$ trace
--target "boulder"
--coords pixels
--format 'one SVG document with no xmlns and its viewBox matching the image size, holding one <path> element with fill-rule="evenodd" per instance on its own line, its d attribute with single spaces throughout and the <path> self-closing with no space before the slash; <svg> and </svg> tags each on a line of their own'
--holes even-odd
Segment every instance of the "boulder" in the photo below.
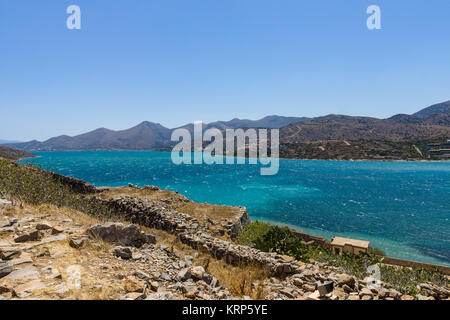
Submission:
<svg viewBox="0 0 450 320">
<path fill-rule="evenodd" d="M 171 281 L 172 279 L 168 273 L 165 272 L 161 274 L 159 278 L 160 279 L 166 281 Z"/>
<path fill-rule="evenodd" d="M 191 270 L 189 268 L 185 268 L 178 272 L 177 279 L 181 281 L 185 281 L 191 278 L 192 274 L 191 275 Z"/>
<path fill-rule="evenodd" d="M 39 230 L 47 230 L 52 229 L 52 226 L 50 224 L 46 223 L 39 223 L 36 225 L 36 229 Z"/>
<path fill-rule="evenodd" d="M 28 296 L 32 294 L 34 290 L 40 290 L 45 288 L 45 284 L 43 283 L 39 280 L 34 280 L 20 285 L 13 289 L 13 296 L 20 297 L 18 298 L 23 298 Z"/>
<path fill-rule="evenodd" d="M 149 275 L 139 270 L 138 270 L 133 273 L 134 276 L 145 281 L 149 281 L 151 279 Z"/>
<path fill-rule="evenodd" d="M 364 289 L 360 290 L 359 294 L 361 297 L 366 295 L 372 297 L 373 297 L 373 294 L 371 290 L 367 288 L 362 288 Z"/>
<path fill-rule="evenodd" d="M 123 285 L 124 289 L 127 293 L 134 292 L 138 292 L 143 293 L 146 287 L 146 281 L 145 281 L 134 276 L 126 277 L 123 281 Z"/>
<path fill-rule="evenodd" d="M 75 238 L 71 237 L 69 241 L 69 245 L 73 248 L 78 249 L 82 247 L 85 243 L 86 239 L 84 238 Z"/>
<path fill-rule="evenodd" d="M 337 281 L 338 286 L 342 286 L 346 285 L 351 288 L 354 288 L 355 282 L 355 278 L 349 275 L 345 274 L 340 274 Z"/>
<path fill-rule="evenodd" d="M 332 292 L 334 287 L 334 283 L 331 281 L 327 281 L 329 282 L 324 282 L 322 283 L 320 282 L 316 284 L 316 287 L 320 294 L 320 296 L 322 296 L 326 295 L 331 292 Z"/>
<path fill-rule="evenodd" d="M 112 251 L 114 255 L 123 259 L 127 260 L 132 258 L 132 252 L 130 248 L 126 247 L 116 246 L 118 247 L 113 248 Z"/>
<path fill-rule="evenodd" d="M 39 277 L 39 272 L 37 268 L 33 266 L 28 266 L 13 271 L 6 276 L 6 278 L 10 279 L 13 281 L 29 279 L 38 279 Z"/>
<path fill-rule="evenodd" d="M 12 292 L 12 291 L 14 287 L 15 283 L 13 280 L 6 278 L 2 278 L 4 279 L 0 279 L 0 294 L 5 293 L 7 293 Z"/>
<path fill-rule="evenodd" d="M 43 236 L 41 232 L 38 230 L 30 232 L 29 232 L 14 238 L 14 240 L 16 243 L 20 243 L 30 241 L 37 241 L 41 240 Z"/>
<path fill-rule="evenodd" d="M 63 229 L 62 229 L 58 227 L 52 227 L 51 230 L 51 234 L 54 235 L 59 234 L 63 232 Z"/>
<path fill-rule="evenodd" d="M 6 262 L 0 262 L 0 278 L 2 278 L 8 275 L 12 272 L 13 272 L 13 266 L 10 264 Z"/>
<path fill-rule="evenodd" d="M 13 248 L 5 249 L 1 249 L 0 247 L 0 259 L 5 260 L 10 260 L 14 258 L 16 258 L 21 255 L 21 251 L 22 250 Z"/>
<path fill-rule="evenodd" d="M 197 266 L 192 268 L 191 269 L 191 273 L 193 278 L 197 280 L 202 280 L 205 272 L 204 268 L 201 266 Z"/>
<path fill-rule="evenodd" d="M 153 235 L 147 235 L 140 231 L 139 227 L 133 224 L 130 224 L 126 226 L 120 223 L 114 223 L 110 222 L 102 225 L 98 224 L 91 227 L 87 229 L 86 233 L 91 236 L 100 238 L 104 241 L 112 243 L 119 243 L 123 245 L 128 246 L 140 247 L 146 243 L 156 243 L 156 237 Z"/>
<path fill-rule="evenodd" d="M 56 268 L 51 266 L 46 266 L 48 267 L 41 268 L 40 272 L 41 271 L 44 274 L 46 279 L 62 279 L 62 277 L 60 273 Z"/>
</svg>

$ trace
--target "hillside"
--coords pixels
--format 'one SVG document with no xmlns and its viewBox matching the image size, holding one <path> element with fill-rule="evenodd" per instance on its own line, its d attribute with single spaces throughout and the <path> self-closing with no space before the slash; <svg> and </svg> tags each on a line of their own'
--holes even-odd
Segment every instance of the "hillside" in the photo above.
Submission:
<svg viewBox="0 0 450 320">
<path fill-rule="evenodd" d="M 404 141 L 423 140 L 438 137 L 445 137 L 450 136 L 450 127 L 444 126 L 423 124 L 396 122 L 390 119 L 383 120 L 374 118 L 364 117 L 355 117 L 339 115 L 330 115 L 323 117 L 315 118 L 314 120 L 306 122 L 288 125 L 280 130 L 280 136 L 281 142 L 287 143 L 292 142 L 299 142 L 329 140 L 355 140 L 378 141 Z"/>
<path fill-rule="evenodd" d="M 49 139 L 43 142 L 35 141 L 9 145 L 20 149 L 34 151 L 68 151 L 91 150 L 149 150 L 165 146 L 170 139 L 171 130 L 164 127 L 158 124 L 145 121 L 138 125 L 127 130 L 115 131 L 104 128 L 97 129 L 93 131 L 72 137 L 64 135 Z"/>
<path fill-rule="evenodd" d="M 431 116 L 431 115 L 440 114 L 450 114 L 450 100 L 445 102 L 436 104 L 433 105 L 423 109 L 413 114 L 413 116 L 417 117 L 418 118 L 425 119 Z"/>
<path fill-rule="evenodd" d="M 35 157 L 35 155 L 33 155 L 27 152 L 20 150 L 16 150 L 8 147 L 0 146 L 0 157 L 10 160 L 17 160 L 22 158 L 26 158 Z"/>
</svg>

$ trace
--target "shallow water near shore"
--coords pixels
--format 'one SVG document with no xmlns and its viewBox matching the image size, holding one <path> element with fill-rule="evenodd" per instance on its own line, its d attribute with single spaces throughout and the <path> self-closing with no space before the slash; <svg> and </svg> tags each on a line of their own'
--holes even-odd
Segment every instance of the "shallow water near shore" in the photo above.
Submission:
<svg viewBox="0 0 450 320">
<path fill-rule="evenodd" d="M 168 152 L 100 151 L 95 152 L 37 152 L 40 157 L 21 160 L 41 164 L 44 169 L 50 169 L 62 174 L 78 178 L 99 186 L 121 186 L 130 183 L 142 186 L 155 185 L 163 189 L 177 191 L 195 201 L 225 205 L 246 206 L 251 218 L 287 225 L 311 234 L 330 238 L 337 235 L 369 240 L 373 246 L 384 250 L 388 256 L 405 259 L 450 266 L 450 162 L 391 162 L 280 160 L 279 174 L 272 176 L 260 176 L 260 165 L 174 165 Z"/>
</svg>

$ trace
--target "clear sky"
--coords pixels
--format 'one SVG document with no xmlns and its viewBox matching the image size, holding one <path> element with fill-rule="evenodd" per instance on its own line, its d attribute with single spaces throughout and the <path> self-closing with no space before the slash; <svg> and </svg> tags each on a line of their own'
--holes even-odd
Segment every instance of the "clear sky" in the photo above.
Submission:
<svg viewBox="0 0 450 320">
<path fill-rule="evenodd" d="M 206 122 L 231 119 L 235 117 L 255 119 L 272 114 L 291 116 L 318 116 L 333 113 L 386 117 L 399 113 L 412 113 L 424 107 L 450 99 L 450 1 L 446 0 L 217 0 L 27 0 L 0 0 L 0 139 L 41 140 L 62 134 L 74 135 L 98 128 L 125 129 L 146 120 L 173 127 L 197 120 Z M 368 30 L 366 26 L 366 9 L 372 3 L 381 7 L 382 30 Z M 67 30 L 66 25 L 66 7 L 76 3 L 81 9 L 81 30 Z"/>
</svg>

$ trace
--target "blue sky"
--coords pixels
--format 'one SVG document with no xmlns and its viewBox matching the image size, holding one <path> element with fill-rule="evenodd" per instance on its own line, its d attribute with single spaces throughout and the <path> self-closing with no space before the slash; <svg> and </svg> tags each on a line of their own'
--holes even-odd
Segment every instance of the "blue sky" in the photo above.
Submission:
<svg viewBox="0 0 450 320">
<path fill-rule="evenodd" d="M 227 120 L 235 117 L 256 119 L 271 114 L 291 116 L 317 116 L 333 113 L 387 117 L 397 113 L 412 113 L 423 107 L 450 99 L 450 1 L 376 0 L 269 0 L 127 0 L 46 0 L 40 1 L 0 0 L 0 139 L 39 140 L 62 134 L 76 135 L 99 127 L 125 129 L 145 120 L 158 122 L 168 127 L 174 127 L 196 120 L 206 121 Z M 366 8 L 372 4 L 380 5 L 382 15 L 382 30 L 368 30 L 366 26 Z M 74 3 L 81 8 L 82 30 L 67 30 L 66 25 L 66 7 Z"/>
</svg>

